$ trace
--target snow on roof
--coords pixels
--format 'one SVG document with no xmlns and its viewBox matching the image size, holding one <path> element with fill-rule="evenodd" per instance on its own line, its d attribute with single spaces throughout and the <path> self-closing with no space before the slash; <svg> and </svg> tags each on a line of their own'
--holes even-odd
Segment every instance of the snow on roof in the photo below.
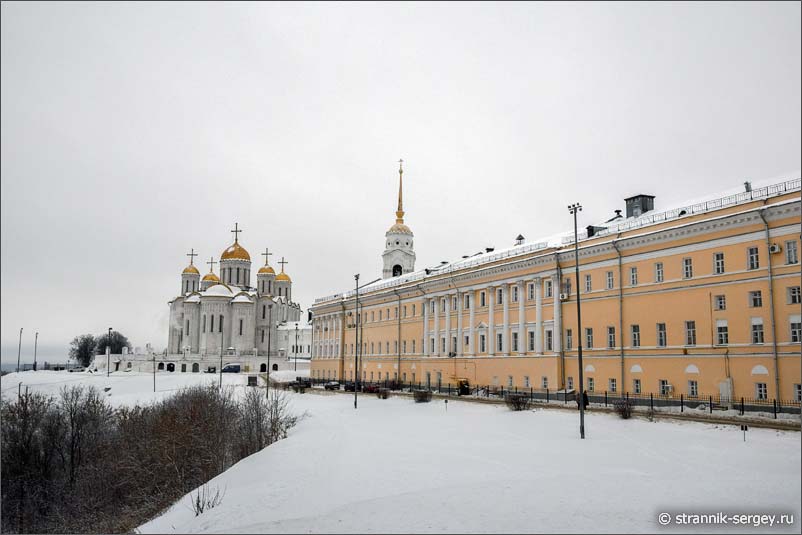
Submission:
<svg viewBox="0 0 802 535">
<path fill-rule="evenodd" d="M 304 320 L 300 320 L 298 321 L 288 321 L 285 323 L 279 325 L 278 328 L 280 330 L 296 330 L 296 325 L 299 330 L 307 328 L 311 328 L 311 324 Z"/>
<path fill-rule="evenodd" d="M 799 190 L 802 182 L 800 178 L 779 182 L 776 178 L 751 182 L 752 191 L 746 192 L 743 185 L 680 203 L 675 207 L 660 211 L 652 210 L 637 217 L 622 218 L 610 223 L 604 222 L 594 226 L 607 227 L 597 231 L 592 238 L 625 231 L 663 222 L 693 214 L 703 213 Z M 463 259 L 438 265 L 388 279 L 381 279 L 360 288 L 360 293 L 366 293 L 422 280 L 429 276 L 434 276 L 530 253 L 552 248 L 557 249 L 574 242 L 573 231 L 566 231 L 530 242 L 488 252 L 482 251 Z M 316 299 L 315 304 L 352 297 L 357 291 L 350 290 L 345 292 Z M 580 241 L 588 238 L 586 232 L 580 232 L 577 237 Z"/>
<path fill-rule="evenodd" d="M 252 302 L 248 295 L 244 293 L 240 293 L 234 298 L 232 302 L 235 303 L 246 303 L 251 304 Z"/>
<path fill-rule="evenodd" d="M 232 291 L 226 285 L 222 284 L 216 284 L 211 286 L 205 291 L 201 295 L 205 297 L 215 297 L 219 296 L 224 297 L 232 297 L 233 295 Z"/>
<path fill-rule="evenodd" d="M 186 303 L 196 303 L 200 302 L 200 295 L 196 293 L 194 293 L 188 297 L 183 301 Z"/>
</svg>

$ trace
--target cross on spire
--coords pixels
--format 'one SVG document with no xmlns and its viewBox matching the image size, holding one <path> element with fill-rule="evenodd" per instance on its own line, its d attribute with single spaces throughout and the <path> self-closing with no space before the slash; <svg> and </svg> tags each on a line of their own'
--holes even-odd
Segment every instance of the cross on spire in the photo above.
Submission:
<svg viewBox="0 0 802 535">
<path fill-rule="evenodd" d="M 266 248 L 264 253 L 261 253 L 262 256 L 265 256 L 265 266 L 269 265 L 269 256 L 273 254 L 274 253 L 270 253 L 268 248 Z"/>
<path fill-rule="evenodd" d="M 189 256 L 191 260 L 189 265 L 193 265 L 194 263 L 194 257 L 196 256 L 200 256 L 196 253 L 194 253 L 194 248 L 192 248 L 191 251 L 192 252 L 186 255 Z"/>
<path fill-rule="evenodd" d="M 281 266 L 282 274 L 284 271 L 284 265 L 290 262 L 285 261 L 283 255 L 281 261 L 277 262 L 282 265 Z"/>
<path fill-rule="evenodd" d="M 231 232 L 235 234 L 235 243 L 239 242 L 238 241 L 238 233 L 243 232 L 243 231 L 238 229 L 238 223 L 235 222 L 235 229 L 230 231 Z"/>
<path fill-rule="evenodd" d="M 403 170 L 402 166 L 403 162 L 403 159 L 399 159 L 399 184 L 398 201 L 398 205 L 396 213 L 396 223 L 403 224 L 404 220 L 403 219 L 404 215 L 402 195 L 402 186 Z"/>
<path fill-rule="evenodd" d="M 210 265 L 210 273 L 213 273 L 213 265 L 218 263 L 213 260 L 213 257 L 210 257 L 210 261 L 206 263 Z"/>
</svg>

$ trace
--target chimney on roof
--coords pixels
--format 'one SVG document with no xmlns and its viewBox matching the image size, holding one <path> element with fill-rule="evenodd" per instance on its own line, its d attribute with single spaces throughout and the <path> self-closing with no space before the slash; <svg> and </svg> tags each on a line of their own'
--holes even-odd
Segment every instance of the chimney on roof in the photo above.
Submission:
<svg viewBox="0 0 802 535">
<path fill-rule="evenodd" d="M 588 238 L 593 237 L 597 232 L 608 229 L 606 228 L 608 227 L 604 227 L 591 225 L 586 227 L 587 235 Z"/>
<path fill-rule="evenodd" d="M 654 209 L 654 195 L 639 194 L 625 199 L 626 207 L 626 218 L 634 217 L 638 217 L 643 214 Z"/>
<path fill-rule="evenodd" d="M 519 234 L 516 239 L 515 245 L 518 246 L 523 244 L 525 239 L 523 235 Z"/>
<path fill-rule="evenodd" d="M 495 251 L 494 250 L 494 248 L 492 247 L 486 247 L 485 250 L 487 253 Z"/>
<path fill-rule="evenodd" d="M 744 182 L 745 192 L 751 192 L 752 190 L 751 182 L 750 181 L 746 181 Z"/>
</svg>

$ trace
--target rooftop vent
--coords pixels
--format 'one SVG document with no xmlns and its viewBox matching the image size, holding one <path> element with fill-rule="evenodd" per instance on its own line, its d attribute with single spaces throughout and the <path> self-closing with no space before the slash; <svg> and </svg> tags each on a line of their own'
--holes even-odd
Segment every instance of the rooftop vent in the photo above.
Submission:
<svg viewBox="0 0 802 535">
<path fill-rule="evenodd" d="M 626 218 L 634 217 L 638 217 L 643 214 L 654 209 L 654 195 L 639 194 L 625 199 L 626 207 Z"/>
<path fill-rule="evenodd" d="M 746 181 L 744 182 L 745 192 L 751 192 L 752 190 L 751 182 L 750 181 Z"/>
<path fill-rule="evenodd" d="M 494 248 L 492 247 L 486 247 L 485 250 L 485 252 L 490 253 L 488 252 L 493 252 L 494 250 Z"/>
<path fill-rule="evenodd" d="M 614 211 L 616 215 L 610 219 L 605 222 L 609 222 L 607 223 L 614 221 L 621 219 L 624 217 L 621 214 L 622 210 L 618 209 L 620 210 L 614 210 Z"/>
<path fill-rule="evenodd" d="M 518 246 L 523 244 L 525 239 L 523 235 L 519 234 L 516 239 L 515 245 Z"/>
<path fill-rule="evenodd" d="M 593 237 L 597 232 L 608 229 L 606 228 L 608 227 L 604 227 L 591 225 L 586 227 L 587 233 L 588 238 Z"/>
</svg>

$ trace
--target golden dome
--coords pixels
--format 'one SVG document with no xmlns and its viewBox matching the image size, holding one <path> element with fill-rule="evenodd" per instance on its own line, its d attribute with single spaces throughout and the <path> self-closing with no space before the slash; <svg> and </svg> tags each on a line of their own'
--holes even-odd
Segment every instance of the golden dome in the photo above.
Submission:
<svg viewBox="0 0 802 535">
<path fill-rule="evenodd" d="M 211 281 L 219 283 L 221 281 L 220 280 L 217 275 L 212 272 L 210 272 L 203 277 L 202 281 Z"/>
<path fill-rule="evenodd" d="M 224 251 L 221 256 L 221 260 L 226 260 L 235 259 L 242 260 L 251 261 L 249 254 L 236 240 L 234 244 L 233 244 Z"/>
<path fill-rule="evenodd" d="M 259 269 L 258 274 L 264 274 L 275 275 L 275 271 L 274 270 L 271 266 L 265 265 Z"/>
<path fill-rule="evenodd" d="M 291 282 L 290 278 L 286 273 L 282 272 L 276 276 L 276 281 L 282 281 Z"/>
<path fill-rule="evenodd" d="M 407 234 L 412 235 L 413 234 L 410 228 L 406 225 L 402 223 L 395 223 L 388 231 L 388 233 L 396 233 Z"/>
<path fill-rule="evenodd" d="M 192 274 L 199 275 L 199 272 L 197 268 L 193 265 L 189 265 L 184 269 L 182 273 L 185 274 Z"/>
</svg>

